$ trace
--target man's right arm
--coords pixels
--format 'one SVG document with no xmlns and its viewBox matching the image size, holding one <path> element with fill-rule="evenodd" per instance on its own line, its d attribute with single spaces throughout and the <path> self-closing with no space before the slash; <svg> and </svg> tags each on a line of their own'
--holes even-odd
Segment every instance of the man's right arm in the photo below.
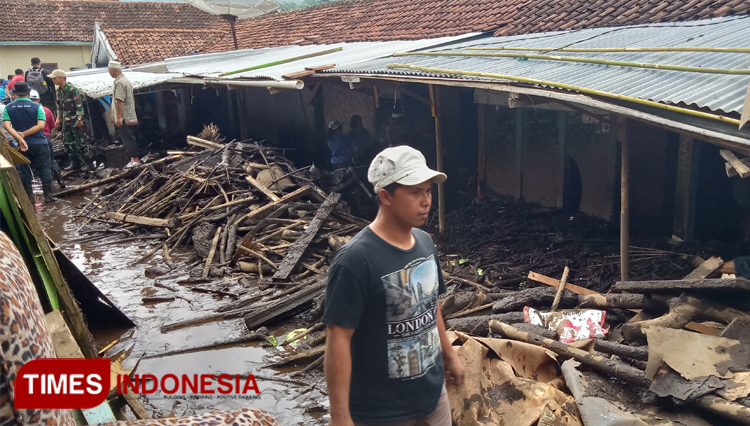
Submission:
<svg viewBox="0 0 750 426">
<path fill-rule="evenodd" d="M 349 409 L 349 393 L 352 368 L 351 347 L 351 339 L 355 330 L 334 325 L 327 325 L 327 331 L 326 346 L 324 358 L 325 368 L 325 375 L 328 387 L 331 418 L 328 426 L 354 426 Z"/>
</svg>

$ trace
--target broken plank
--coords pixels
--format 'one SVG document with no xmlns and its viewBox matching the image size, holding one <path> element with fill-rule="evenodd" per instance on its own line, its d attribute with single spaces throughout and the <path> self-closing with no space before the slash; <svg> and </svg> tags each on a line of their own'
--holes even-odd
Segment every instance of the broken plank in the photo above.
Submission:
<svg viewBox="0 0 750 426">
<path fill-rule="evenodd" d="M 449 274 L 444 271 L 443 272 L 444 278 L 448 279 L 449 280 L 453 280 L 466 284 L 470 285 L 474 287 L 479 290 L 486 292 L 488 292 L 491 290 L 487 287 L 482 285 L 463 278 L 452 275 Z"/>
<path fill-rule="evenodd" d="M 174 219 L 163 219 L 138 216 L 115 212 L 107 212 L 105 215 L 106 218 L 120 221 L 128 223 L 150 226 L 165 227 L 174 227 L 175 223 Z"/>
<path fill-rule="evenodd" d="M 291 201 L 294 201 L 304 196 L 309 194 L 312 190 L 310 186 L 305 186 L 282 197 L 277 201 L 275 201 L 252 211 L 239 220 L 263 217 L 270 214 L 280 204 Z"/>
<path fill-rule="evenodd" d="M 210 271 L 210 267 L 213 261 L 216 251 L 219 238 L 221 234 L 222 228 L 220 225 L 216 230 L 215 235 L 212 242 L 212 245 L 203 270 L 202 278 L 206 279 Z"/>
<path fill-rule="evenodd" d="M 708 278 L 715 274 L 718 274 L 720 270 L 724 263 L 722 259 L 717 257 L 712 257 L 707 260 L 701 263 L 698 268 L 693 271 L 684 278 L 686 280 L 692 280 Z"/>
<path fill-rule="evenodd" d="M 268 365 L 265 367 L 272 367 L 276 368 L 289 365 L 296 365 L 310 360 L 319 358 L 325 351 L 325 346 L 321 346 L 299 354 L 297 354 Z"/>
<path fill-rule="evenodd" d="M 225 145 L 216 143 L 199 138 L 192 136 L 187 136 L 187 142 L 189 145 L 198 146 L 207 149 L 220 149 L 225 147 Z"/>
<path fill-rule="evenodd" d="M 313 240 L 333 209 L 336 207 L 341 195 L 338 193 L 331 193 L 326 199 L 316 213 L 314 217 L 301 237 L 296 240 L 292 247 L 288 249 L 287 254 L 282 261 L 278 269 L 272 277 L 273 281 L 283 281 L 288 279 L 292 272 L 298 265 L 303 255 L 312 241 Z"/>
<path fill-rule="evenodd" d="M 556 279 L 540 274 L 533 272 L 529 272 L 528 279 L 534 281 L 547 285 L 554 287 L 559 287 L 560 281 Z M 567 283 L 564 288 L 576 294 L 599 294 L 598 292 L 568 283 Z"/>
<path fill-rule="evenodd" d="M 251 176 L 246 176 L 246 181 L 259 190 L 265 195 L 273 202 L 277 202 L 281 199 L 272 192 L 266 186 L 259 182 Z"/>
<path fill-rule="evenodd" d="M 731 151 L 724 149 L 720 150 L 720 154 L 737 172 L 741 178 L 744 178 L 750 176 L 750 168 L 737 158 Z"/>
<path fill-rule="evenodd" d="M 306 305 L 310 304 L 315 297 L 325 288 L 326 281 L 321 279 L 317 284 L 311 285 L 304 289 L 264 308 L 250 313 L 244 317 L 245 323 L 249 330 L 254 330 L 261 326 L 266 326 L 270 324 L 294 314 Z"/>
<path fill-rule="evenodd" d="M 739 174 L 736 170 L 729 162 L 725 163 L 725 170 L 728 178 L 729 177 L 734 177 L 739 175 Z M 740 161 L 747 166 L 750 167 L 750 157 L 747 157 L 740 160 Z"/>
<path fill-rule="evenodd" d="M 674 280 L 642 281 L 619 281 L 612 287 L 612 291 L 636 293 L 677 292 L 688 290 L 741 290 L 750 291 L 750 280 L 742 278 L 715 278 L 716 279 Z"/>
<path fill-rule="evenodd" d="M 282 78 L 289 79 L 296 79 L 306 77 L 314 74 L 316 72 L 313 70 L 302 70 L 304 71 L 299 71 L 283 75 L 282 74 Z"/>
</svg>

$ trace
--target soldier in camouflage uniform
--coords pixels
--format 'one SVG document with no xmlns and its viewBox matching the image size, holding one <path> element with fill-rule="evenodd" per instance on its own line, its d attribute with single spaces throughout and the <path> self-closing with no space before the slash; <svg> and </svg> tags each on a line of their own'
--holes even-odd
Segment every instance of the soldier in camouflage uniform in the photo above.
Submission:
<svg viewBox="0 0 750 426">
<path fill-rule="evenodd" d="M 78 169 L 83 164 L 85 170 L 93 170 L 89 138 L 86 131 L 85 116 L 81 97 L 77 89 L 66 81 L 66 73 L 61 70 L 55 70 L 50 75 L 58 88 L 56 101 L 58 113 L 57 122 L 57 128 L 62 130 L 64 135 L 63 141 L 72 163 L 66 170 Z"/>
</svg>

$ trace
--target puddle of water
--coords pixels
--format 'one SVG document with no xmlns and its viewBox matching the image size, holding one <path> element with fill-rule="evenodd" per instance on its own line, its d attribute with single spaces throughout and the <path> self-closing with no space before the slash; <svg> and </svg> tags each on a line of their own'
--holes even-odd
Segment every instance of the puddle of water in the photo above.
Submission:
<svg viewBox="0 0 750 426">
<path fill-rule="evenodd" d="M 39 211 L 38 215 L 47 233 L 92 282 L 137 325 L 135 329 L 96 331 L 96 342 L 99 348 L 120 339 L 105 355 L 112 357 L 126 351 L 127 357 L 121 362 L 126 370 L 136 368 L 135 373 L 162 376 L 166 374 L 232 374 L 286 377 L 299 368 L 281 370 L 263 369 L 263 365 L 285 353 L 286 348 L 278 349 L 256 342 L 213 350 L 204 350 L 156 358 L 144 357 L 209 345 L 245 336 L 248 332 L 242 319 L 212 322 L 162 333 L 162 325 L 214 314 L 217 308 L 233 301 L 229 298 L 191 291 L 190 286 L 177 283 L 189 277 L 183 262 L 193 253 L 189 249 L 172 255 L 182 273 L 171 273 L 164 277 L 147 278 L 143 271 L 150 266 L 164 266 L 160 251 L 142 264 L 130 265 L 162 242 L 155 240 L 145 240 L 107 246 L 97 241 L 74 243 L 68 241 L 96 234 L 78 234 L 81 220 L 76 221 L 77 207 L 89 202 L 94 195 L 88 194 L 63 198 Z M 328 399 L 317 387 L 325 388 L 322 372 L 315 372 L 298 380 L 320 384 L 305 394 L 300 394 L 301 386 L 269 380 L 256 379 L 262 395 L 259 400 L 236 400 L 225 398 L 206 400 L 170 400 L 158 395 L 141 395 L 141 401 L 157 418 L 172 414 L 184 416 L 215 410 L 255 407 L 267 410 L 282 424 L 316 425 L 328 423 L 319 412 L 327 410 Z M 143 304 L 140 299 L 147 296 L 182 296 L 170 302 Z M 303 324 L 286 323 L 271 330 L 278 337 Z M 240 294 L 252 291 L 235 282 L 227 282 L 229 292 Z M 177 293 L 153 286 L 156 281 L 177 289 Z M 109 233 L 108 241 L 118 238 L 121 234 Z"/>
</svg>

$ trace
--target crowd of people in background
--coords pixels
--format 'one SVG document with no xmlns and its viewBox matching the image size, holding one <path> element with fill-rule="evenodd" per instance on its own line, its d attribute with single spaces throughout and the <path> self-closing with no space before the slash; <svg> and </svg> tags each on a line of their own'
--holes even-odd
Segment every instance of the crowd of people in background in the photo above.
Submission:
<svg viewBox="0 0 750 426">
<path fill-rule="evenodd" d="M 67 72 L 57 69 L 53 71 L 42 68 L 41 59 L 34 57 L 28 70 L 18 69 L 0 84 L 0 113 L 2 117 L 2 138 L 9 147 L 22 155 L 28 160 L 28 164 L 20 164 L 16 166 L 27 194 L 34 205 L 33 178 L 41 180 L 45 203 L 57 201 L 52 192 L 52 178 L 56 179 L 60 188 L 65 188 L 62 172 L 54 157 L 54 152 L 51 138 L 55 130 L 62 135 L 63 144 L 70 159 L 70 164 L 65 170 L 70 172 L 80 170 L 95 171 L 89 136 L 90 129 L 81 94 L 67 79 Z M 140 164 L 136 128 L 138 121 L 135 111 L 135 102 L 132 85 L 122 72 L 120 63 L 113 61 L 109 63 L 109 73 L 114 78 L 112 104 L 112 121 L 131 159 L 126 169 Z"/>
</svg>

